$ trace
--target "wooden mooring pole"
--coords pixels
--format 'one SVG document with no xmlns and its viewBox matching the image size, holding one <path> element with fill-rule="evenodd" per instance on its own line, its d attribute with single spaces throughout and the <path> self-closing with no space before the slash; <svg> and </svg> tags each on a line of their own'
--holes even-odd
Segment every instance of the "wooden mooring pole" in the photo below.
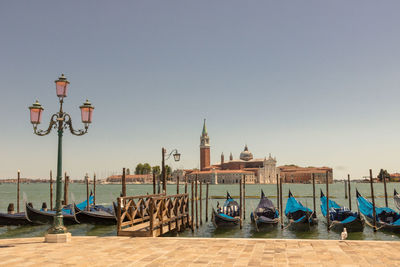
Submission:
<svg viewBox="0 0 400 267">
<path fill-rule="evenodd" d="M 316 213 L 316 206 L 315 191 L 315 173 L 312 173 L 312 177 L 313 193 L 313 209 L 315 215 Z"/>
<path fill-rule="evenodd" d="M 373 209 L 373 224 L 374 232 L 378 231 L 376 229 L 376 216 L 375 201 L 374 197 L 373 182 L 372 169 L 368 170 L 370 171 L 370 181 L 371 193 Z"/>
<path fill-rule="evenodd" d="M 277 208 L 279 212 L 280 210 L 280 199 L 279 194 L 280 196 L 279 185 L 279 174 L 276 174 L 276 185 L 277 199 L 276 197 L 277 201 Z"/>
<path fill-rule="evenodd" d="M 200 225 L 202 225 L 202 181 L 200 181 L 200 188 L 199 197 L 200 207 L 199 211 L 200 217 Z"/>
<path fill-rule="evenodd" d="M 179 175 L 177 175 L 177 179 L 176 184 L 177 184 L 177 188 L 176 191 L 178 195 L 179 193 Z"/>
<path fill-rule="evenodd" d="M 350 174 L 348 174 L 348 189 L 349 203 L 349 208 L 351 211 L 351 191 L 350 178 Z"/>
<path fill-rule="evenodd" d="M 153 194 L 156 194 L 156 174 L 157 173 L 153 172 Z"/>
<path fill-rule="evenodd" d="M 348 193 L 347 188 L 348 188 L 347 183 L 347 181 L 344 181 L 344 185 L 345 199 L 349 198 L 348 197 Z"/>
<path fill-rule="evenodd" d="M 240 221 L 240 229 L 242 229 L 243 225 L 243 197 L 242 199 L 243 194 L 242 189 L 243 184 L 243 180 L 241 177 L 239 185 L 240 193 L 240 209 L 239 213 Z"/>
<path fill-rule="evenodd" d="M 187 175 L 185 175 L 185 194 L 187 194 Z"/>
<path fill-rule="evenodd" d="M 192 195 L 191 202 L 191 228 L 193 233 L 194 229 L 194 182 L 192 179 L 191 184 L 191 197 Z"/>
<path fill-rule="evenodd" d="M 18 170 L 17 175 L 17 211 L 19 214 L 20 210 L 20 170 Z"/>
<path fill-rule="evenodd" d="M 69 181 L 69 177 L 65 171 L 64 186 L 64 205 L 68 205 L 68 193 Z"/>
<path fill-rule="evenodd" d="M 327 228 L 328 232 L 330 229 L 330 220 L 329 216 L 330 218 L 329 207 L 329 177 L 328 177 L 329 175 L 327 170 L 326 175 L 326 196 L 327 200 L 326 207 L 326 212 Z"/>
<path fill-rule="evenodd" d="M 161 180 L 160 175 L 158 175 L 157 186 L 157 193 L 160 194 L 161 189 L 160 180 L 160 178 Z"/>
<path fill-rule="evenodd" d="M 247 176 L 243 175 L 243 193 L 242 191 L 243 197 L 243 220 L 247 219 L 246 218 L 245 213 L 246 215 L 246 177 Z"/>
<path fill-rule="evenodd" d="M 281 228 L 282 230 L 284 226 L 283 221 L 283 215 L 284 217 L 283 210 L 283 205 L 282 192 L 283 194 L 282 187 L 282 177 L 280 177 L 280 191 L 279 189 L 280 193 L 279 195 L 280 201 L 280 214 L 281 224 Z"/>
<path fill-rule="evenodd" d="M 122 179 L 122 196 L 125 197 L 126 197 L 126 168 L 123 168 Z"/>
<path fill-rule="evenodd" d="M 87 173 L 85 177 L 86 185 L 86 192 L 87 200 L 87 204 L 86 206 L 88 212 L 90 210 L 89 193 L 89 177 Z"/>
<path fill-rule="evenodd" d="M 386 181 L 386 177 L 383 173 L 382 175 L 382 178 L 384 183 L 384 187 L 385 201 L 385 207 L 388 207 L 388 201 L 387 192 Z"/>
<path fill-rule="evenodd" d="M 53 210 L 53 183 L 52 174 L 52 170 L 50 170 L 50 210 Z"/>
<path fill-rule="evenodd" d="M 198 224 L 198 176 L 196 173 L 195 184 L 195 221 L 196 227 L 197 229 L 199 225 Z"/>
<path fill-rule="evenodd" d="M 205 221 L 208 222 L 208 206 L 209 190 L 209 184 L 207 181 L 206 186 L 206 216 Z"/>
<path fill-rule="evenodd" d="M 94 193 L 93 191 L 94 194 L 93 203 L 93 205 L 96 205 L 96 173 L 94 173 L 94 177 L 93 188 Z"/>
</svg>

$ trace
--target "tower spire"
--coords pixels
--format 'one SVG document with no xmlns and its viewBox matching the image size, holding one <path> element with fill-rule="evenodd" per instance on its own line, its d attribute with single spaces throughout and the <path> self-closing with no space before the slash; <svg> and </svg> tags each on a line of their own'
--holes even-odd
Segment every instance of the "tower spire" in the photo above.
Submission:
<svg viewBox="0 0 400 267">
<path fill-rule="evenodd" d="M 206 119 L 204 119 L 203 127 L 202 134 L 204 136 L 208 135 L 206 125 Z"/>
</svg>

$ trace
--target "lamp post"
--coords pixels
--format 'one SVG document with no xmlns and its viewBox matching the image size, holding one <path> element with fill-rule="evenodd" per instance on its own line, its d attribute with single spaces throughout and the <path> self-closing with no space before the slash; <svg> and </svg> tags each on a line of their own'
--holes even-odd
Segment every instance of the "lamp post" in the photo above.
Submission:
<svg viewBox="0 0 400 267">
<path fill-rule="evenodd" d="M 178 162 L 180 159 L 181 154 L 177 151 L 177 149 L 172 150 L 167 157 L 165 159 L 167 152 L 165 148 L 162 148 L 162 170 L 163 188 L 163 192 L 166 193 L 166 175 L 165 164 L 165 160 L 168 160 L 172 154 L 173 156 L 175 161 Z"/>
<path fill-rule="evenodd" d="M 67 229 L 63 224 L 63 218 L 61 210 L 62 178 L 62 138 L 64 130 L 68 128 L 73 135 L 81 136 L 87 133 L 89 125 L 92 121 L 92 117 L 94 108 L 88 100 L 80 107 L 81 111 L 81 118 L 84 125 L 84 129 L 75 130 L 72 125 L 71 115 L 63 111 L 63 105 L 64 99 L 67 95 L 68 86 L 70 83 L 63 74 L 55 81 L 56 87 L 56 93 L 59 99 L 60 108 L 58 112 L 52 115 L 47 130 L 42 130 L 38 129 L 38 126 L 41 122 L 42 114 L 44 109 L 37 100 L 30 108 L 30 119 L 33 126 L 34 133 L 39 136 L 44 136 L 49 134 L 53 128 L 58 131 L 58 150 L 57 167 L 56 190 L 56 213 L 54 217 L 53 226 L 48 230 L 48 234 L 63 234 L 67 233 Z"/>
</svg>

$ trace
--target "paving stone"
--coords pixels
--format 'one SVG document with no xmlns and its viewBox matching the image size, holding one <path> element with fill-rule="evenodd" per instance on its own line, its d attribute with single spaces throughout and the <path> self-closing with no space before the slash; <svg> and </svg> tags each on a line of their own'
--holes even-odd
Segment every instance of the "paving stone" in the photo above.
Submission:
<svg viewBox="0 0 400 267">
<path fill-rule="evenodd" d="M 44 244 L 44 238 L 34 238 L 6 239 L 0 240 L 0 261 L 2 265 L 25 266 L 133 266 L 269 266 L 400 266 L 400 241 L 348 241 L 314 240 L 235 239 L 199 238 L 176 238 L 172 237 L 150 238 L 102 237 L 72 237 L 72 241 L 68 243 Z"/>
</svg>

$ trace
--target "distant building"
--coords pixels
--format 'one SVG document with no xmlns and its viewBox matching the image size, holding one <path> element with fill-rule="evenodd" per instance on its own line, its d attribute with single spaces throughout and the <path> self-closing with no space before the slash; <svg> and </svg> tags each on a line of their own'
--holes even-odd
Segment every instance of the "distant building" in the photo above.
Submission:
<svg viewBox="0 0 400 267">
<path fill-rule="evenodd" d="M 152 183 L 153 179 L 153 178 L 152 174 L 141 174 L 139 175 L 126 175 L 126 183 Z M 109 176 L 106 180 L 106 183 L 121 183 L 122 181 L 122 175 L 111 175 L 113 176 Z"/>
<path fill-rule="evenodd" d="M 211 165 L 210 148 L 210 139 L 207 131 L 205 119 L 204 121 L 202 132 L 200 139 L 200 170 L 186 170 L 184 173 L 188 175 L 189 182 L 196 177 L 197 174 L 199 181 L 208 182 L 215 184 L 225 184 L 238 183 L 242 177 L 246 179 L 246 183 L 260 183 L 265 184 L 272 183 L 276 183 L 276 178 L 280 171 L 276 168 L 276 158 L 269 157 L 254 159 L 246 144 L 244 149 L 241 153 L 239 159 L 234 160 L 231 152 L 228 162 L 225 161 L 223 152 L 221 155 L 221 162 Z"/>
<path fill-rule="evenodd" d="M 216 184 L 232 184 L 239 183 L 240 179 L 244 178 L 247 184 L 256 184 L 256 177 L 253 171 L 233 170 L 220 170 L 212 169 L 214 170 L 202 171 L 193 171 L 187 175 L 188 179 L 188 182 L 194 181 L 197 177 L 198 181 L 205 183 Z"/>
<path fill-rule="evenodd" d="M 328 173 L 328 179 L 329 183 L 333 183 L 333 169 L 328 167 L 301 167 L 294 165 L 287 165 L 278 167 L 280 172 L 280 176 L 281 176 L 284 183 L 312 183 L 312 175 L 314 174 L 316 184 L 317 183 L 326 183 L 326 173 Z"/>
<path fill-rule="evenodd" d="M 390 181 L 395 182 L 400 182 L 400 173 L 392 173 L 394 174 L 390 174 Z"/>
</svg>

